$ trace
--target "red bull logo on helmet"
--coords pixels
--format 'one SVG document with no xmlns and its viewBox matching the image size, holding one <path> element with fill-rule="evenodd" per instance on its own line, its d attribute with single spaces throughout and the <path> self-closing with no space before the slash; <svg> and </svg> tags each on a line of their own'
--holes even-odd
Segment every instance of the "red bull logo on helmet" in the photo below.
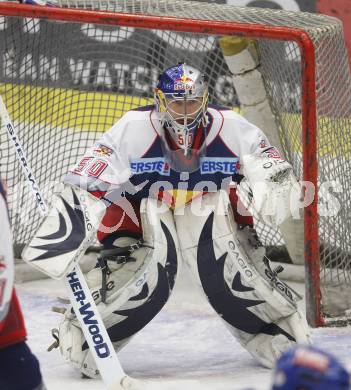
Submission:
<svg viewBox="0 0 351 390">
<path fill-rule="evenodd" d="M 174 83 L 174 90 L 178 91 L 181 90 L 191 90 L 195 89 L 195 85 L 194 80 L 189 77 L 185 75 L 184 75 L 179 78 L 176 79 Z"/>
</svg>

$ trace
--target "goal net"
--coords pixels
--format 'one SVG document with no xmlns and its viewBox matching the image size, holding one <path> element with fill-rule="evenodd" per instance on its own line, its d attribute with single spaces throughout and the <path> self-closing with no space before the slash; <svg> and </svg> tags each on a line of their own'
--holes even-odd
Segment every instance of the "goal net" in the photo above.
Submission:
<svg viewBox="0 0 351 390">
<path fill-rule="evenodd" d="M 304 225 L 291 221 L 297 228 L 289 236 L 302 235 L 299 251 L 305 258 L 307 294 L 310 324 L 322 324 L 322 317 L 346 315 L 351 306 L 351 226 L 351 199 L 350 195 L 351 171 L 351 81 L 341 22 L 323 15 L 254 8 L 240 8 L 222 4 L 167 0 L 86 0 L 82 1 L 60 0 L 57 8 L 0 3 L 0 90 L 35 176 L 46 199 L 50 201 L 53 191 L 72 164 L 76 163 L 85 150 L 127 111 L 138 106 L 153 103 L 153 89 L 160 71 L 180 61 L 184 61 L 202 70 L 208 77 L 211 103 L 236 108 L 244 104 L 250 112 L 250 94 L 245 93 L 248 72 L 243 67 L 242 74 L 233 75 L 230 61 L 245 48 L 254 47 L 255 66 L 251 70 L 261 75 L 265 95 L 261 101 L 254 88 L 249 90 L 256 99 L 254 121 L 268 133 L 275 129 L 278 142 L 299 178 L 313 184 L 316 194 L 310 193 L 310 203 L 305 207 Z M 7 181 L 10 213 L 17 254 L 37 228 L 41 218 L 5 130 L 1 128 L 1 177 Z M 257 227 L 261 240 L 270 248 L 283 248 L 286 241 L 280 231 L 258 220 Z M 221 36 L 241 36 L 236 47 L 225 51 L 220 40 Z M 271 126 L 260 122 L 260 117 L 271 116 Z M 266 98 L 268 103 L 263 111 L 261 104 Z M 243 94 L 238 92 L 243 85 Z"/>
</svg>

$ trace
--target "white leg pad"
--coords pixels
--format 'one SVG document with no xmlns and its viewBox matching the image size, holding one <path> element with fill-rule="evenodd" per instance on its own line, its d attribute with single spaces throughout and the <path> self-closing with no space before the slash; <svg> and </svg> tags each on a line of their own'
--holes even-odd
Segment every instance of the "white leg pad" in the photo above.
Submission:
<svg viewBox="0 0 351 390">
<path fill-rule="evenodd" d="M 116 350 L 120 350 L 126 343 L 158 313 L 167 301 L 173 288 L 179 267 L 177 256 L 179 246 L 172 212 L 167 208 L 163 208 L 158 201 L 151 199 L 144 199 L 141 205 L 141 214 L 144 242 L 144 246 L 134 251 L 131 255 L 134 259 L 123 264 L 108 262 L 111 273 L 107 277 L 107 295 L 105 303 L 101 302 L 101 268 L 94 269 L 87 274 L 87 280 L 107 330 Z M 62 355 L 85 374 L 90 377 L 95 377 L 99 375 L 78 322 L 69 307 L 59 328 L 59 344 Z"/>
<path fill-rule="evenodd" d="M 272 367 L 279 354 L 289 346 L 299 342 L 308 342 L 308 327 L 303 314 L 299 312 L 296 303 L 296 295 L 288 286 L 280 281 L 263 261 L 265 251 L 248 228 L 240 230 L 234 221 L 228 197 L 226 193 L 222 191 L 220 193 L 208 194 L 201 199 L 194 200 L 192 204 L 186 205 L 182 214 L 178 211 L 175 216 L 176 226 L 183 258 L 192 271 L 210 303 L 225 322 L 231 332 L 238 340 L 263 366 Z"/>
</svg>

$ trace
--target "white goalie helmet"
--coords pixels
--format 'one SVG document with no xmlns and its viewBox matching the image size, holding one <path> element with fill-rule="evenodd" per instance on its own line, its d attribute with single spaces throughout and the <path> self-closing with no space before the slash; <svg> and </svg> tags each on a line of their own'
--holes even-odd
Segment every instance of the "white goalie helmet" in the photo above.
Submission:
<svg viewBox="0 0 351 390">
<path fill-rule="evenodd" d="M 184 63 L 180 63 L 165 70 L 159 77 L 155 93 L 155 98 L 156 106 L 160 116 L 161 123 L 175 142 L 176 146 L 183 151 L 184 155 L 187 155 L 193 144 L 195 134 L 201 123 L 206 127 L 207 121 L 206 114 L 208 102 L 208 87 L 203 74 L 195 68 Z"/>
</svg>

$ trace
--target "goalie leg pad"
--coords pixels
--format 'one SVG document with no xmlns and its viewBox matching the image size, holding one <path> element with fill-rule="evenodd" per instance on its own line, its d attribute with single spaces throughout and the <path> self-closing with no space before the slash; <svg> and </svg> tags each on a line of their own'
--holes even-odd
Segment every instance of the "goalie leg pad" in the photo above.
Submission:
<svg viewBox="0 0 351 390">
<path fill-rule="evenodd" d="M 222 192 L 214 194 L 208 194 L 201 199 L 194 200 L 192 204 L 185 206 L 183 215 L 177 215 L 175 219 L 182 255 L 185 261 L 190 267 L 210 303 L 225 322 L 231 332 L 246 349 L 264 366 L 272 367 L 276 359 L 284 350 L 297 342 L 308 342 L 308 328 L 305 318 L 298 310 L 296 303 L 296 295 L 289 287 L 279 280 L 269 266 L 263 262 L 265 251 L 248 226 L 242 230 L 237 226 L 234 220 L 227 194 Z M 192 226 L 190 230 L 185 226 Z"/>
<path fill-rule="evenodd" d="M 144 241 L 142 246 L 131 253 L 132 260 L 122 264 L 108 263 L 111 272 L 107 277 L 107 294 L 105 302 L 101 302 L 101 268 L 95 268 L 87 274 L 87 281 L 114 347 L 118 351 L 159 312 L 169 298 L 174 285 L 178 269 L 177 253 L 178 247 L 178 242 L 172 213 L 168 210 L 160 213 L 160 204 L 156 200 L 144 199 L 141 205 L 141 215 Z M 64 319 L 60 325 L 58 335 L 61 354 L 85 374 L 90 377 L 95 377 L 99 375 L 94 361 L 75 315 L 68 308 Z M 126 242 L 132 243 L 130 238 L 125 238 Z M 121 245 L 121 239 L 116 243 Z"/>
</svg>

